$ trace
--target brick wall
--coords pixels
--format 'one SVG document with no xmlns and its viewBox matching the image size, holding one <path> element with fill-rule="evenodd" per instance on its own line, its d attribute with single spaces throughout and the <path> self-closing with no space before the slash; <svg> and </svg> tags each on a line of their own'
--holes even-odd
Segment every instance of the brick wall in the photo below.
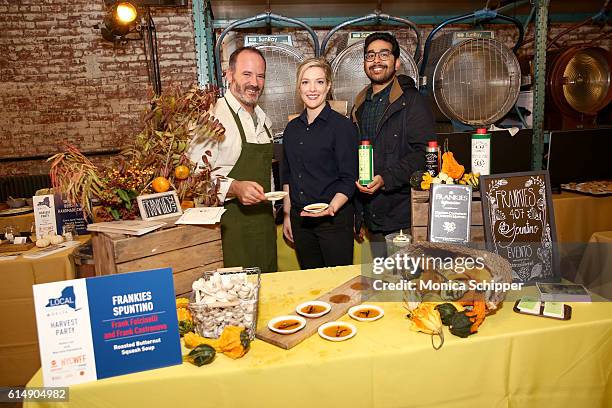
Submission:
<svg viewBox="0 0 612 408">
<path fill-rule="evenodd" d="M 18 157 L 34 155 L 51 155 L 57 152 L 60 142 L 66 138 L 87 153 L 123 147 L 139 129 L 139 118 L 152 94 L 152 88 L 149 83 L 142 41 L 135 41 L 116 45 L 103 39 L 94 25 L 102 22 L 105 12 L 103 0 L 0 0 L 0 104 L 2 111 L 0 118 L 0 157 Z M 182 8 L 156 8 L 152 11 L 158 34 L 162 88 L 177 85 L 187 86 L 197 81 L 194 33 L 192 12 L 191 6 Z M 46 171 L 46 163 L 38 161 L 0 163 L 0 174 L 39 173 Z"/>
<path fill-rule="evenodd" d="M 69 140 L 87 152 L 91 152 L 123 147 L 139 129 L 139 119 L 152 92 L 147 75 L 144 52 L 140 41 L 117 45 L 104 41 L 93 25 L 101 22 L 104 16 L 104 0 L 0 0 L 0 107 L 0 158 L 35 155 L 51 155 L 57 152 L 61 140 Z M 183 8 L 154 8 L 153 15 L 158 31 L 162 84 L 164 88 L 174 85 L 187 86 L 197 81 L 194 32 L 191 6 Z M 0 162 L 0 174 L 46 173 L 47 165 L 43 160 L 19 162 Z M 292 32 L 295 46 L 307 56 L 312 56 L 313 52 L 307 32 L 291 29 L 275 30 L 274 32 Z M 597 26 L 585 26 L 563 38 L 575 42 L 598 36 L 602 32 Z M 516 39 L 516 30 L 510 26 L 492 25 L 498 37 L 511 47 Z M 401 31 L 398 35 L 401 45 L 409 49 L 414 48 L 414 35 L 409 31 Z M 344 30 L 332 38 L 328 56 L 333 57 L 342 40 Z M 227 46 L 242 43 L 243 31 L 223 43 Z M 552 24 L 551 37 L 565 28 L 568 24 Z M 424 25 L 420 29 L 424 39 L 433 27 Z M 321 41 L 327 30 L 319 29 L 315 31 Z M 612 40 L 608 39 L 600 43 L 610 50 Z M 249 30 L 249 33 L 265 33 L 265 30 Z M 531 27 L 526 36 L 533 36 Z M 531 52 L 528 47 L 520 52 Z"/>
</svg>

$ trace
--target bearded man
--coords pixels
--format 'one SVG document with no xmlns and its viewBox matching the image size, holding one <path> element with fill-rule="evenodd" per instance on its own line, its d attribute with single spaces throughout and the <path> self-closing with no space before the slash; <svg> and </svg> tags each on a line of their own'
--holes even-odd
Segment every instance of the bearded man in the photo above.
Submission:
<svg viewBox="0 0 612 408">
<path fill-rule="evenodd" d="M 219 143 L 193 141 L 189 153 L 191 160 L 201 165 L 203 155 L 210 150 L 209 162 L 214 170 L 212 176 L 218 178 L 220 182 L 219 196 L 226 210 L 222 218 L 222 241 L 225 267 L 240 266 L 248 267 L 257 266 L 264 272 L 277 271 L 276 234 L 271 202 L 267 201 L 264 192 L 272 190 L 272 171 L 273 143 L 270 120 L 258 105 L 258 101 L 264 89 L 266 64 L 264 56 L 258 49 L 251 47 L 243 47 L 234 51 L 229 58 L 229 66 L 226 76 L 229 90 L 217 102 L 212 113 L 225 127 L 225 139 Z"/>
<path fill-rule="evenodd" d="M 407 229 L 411 227 L 410 176 L 415 170 L 425 170 L 425 152 L 428 140 L 436 140 L 433 114 L 425 98 L 420 95 L 413 80 L 406 76 L 396 74 L 401 65 L 399 44 L 393 35 L 383 32 L 375 32 L 366 38 L 364 48 L 364 71 L 372 83 L 357 95 L 352 112 L 352 118 L 359 130 L 360 140 L 368 140 L 373 147 L 374 180 L 365 187 L 356 182 L 358 190 L 356 202 L 356 232 L 359 239 L 363 239 L 363 223 L 367 229 L 373 257 L 386 256 L 385 235 Z"/>
</svg>

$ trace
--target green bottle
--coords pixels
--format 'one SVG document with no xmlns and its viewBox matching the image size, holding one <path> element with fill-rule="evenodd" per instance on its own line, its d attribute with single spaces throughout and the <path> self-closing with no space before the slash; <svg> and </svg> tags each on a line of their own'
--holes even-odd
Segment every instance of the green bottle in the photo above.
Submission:
<svg viewBox="0 0 612 408">
<path fill-rule="evenodd" d="M 359 184 L 365 186 L 372 182 L 373 178 L 373 146 L 371 145 L 369 140 L 363 140 L 360 144 L 358 153 L 359 165 Z"/>
</svg>

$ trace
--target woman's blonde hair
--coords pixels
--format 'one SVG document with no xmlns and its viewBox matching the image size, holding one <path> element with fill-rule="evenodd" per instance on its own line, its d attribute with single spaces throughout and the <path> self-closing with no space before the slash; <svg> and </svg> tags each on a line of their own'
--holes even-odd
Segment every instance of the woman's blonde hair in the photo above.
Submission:
<svg viewBox="0 0 612 408">
<path fill-rule="evenodd" d="M 324 70 L 326 82 L 330 85 L 330 89 L 327 95 L 327 99 L 331 99 L 332 74 L 332 70 L 330 64 L 323 58 L 316 58 L 312 57 L 314 58 L 309 58 L 300 63 L 297 69 L 297 73 L 296 92 L 299 96 L 300 86 L 304 73 L 310 68 L 316 67 Z"/>
</svg>

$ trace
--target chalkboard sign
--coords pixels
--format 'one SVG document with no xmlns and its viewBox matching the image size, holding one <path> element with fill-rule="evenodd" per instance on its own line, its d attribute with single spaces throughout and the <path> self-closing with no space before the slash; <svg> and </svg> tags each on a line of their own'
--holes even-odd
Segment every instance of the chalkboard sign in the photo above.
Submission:
<svg viewBox="0 0 612 408">
<path fill-rule="evenodd" d="M 469 242 L 470 236 L 472 192 L 472 187 L 463 185 L 432 184 L 430 196 L 430 204 L 429 225 L 428 234 L 430 242 L 441 242 L 455 244 L 465 244 Z"/>
<path fill-rule="evenodd" d="M 528 284 L 538 282 L 559 282 L 559 261 L 551 191 L 549 176 L 547 171 L 534 171 L 518 173 L 498 174 L 480 177 L 483 217 L 485 228 L 485 241 L 489 250 L 507 259 L 512 265 L 513 281 Z"/>
<path fill-rule="evenodd" d="M 137 200 L 142 220 L 155 220 L 178 216 L 182 215 L 182 211 L 179 199 L 175 191 L 166 192 L 139 196 L 138 195 Z"/>
</svg>

